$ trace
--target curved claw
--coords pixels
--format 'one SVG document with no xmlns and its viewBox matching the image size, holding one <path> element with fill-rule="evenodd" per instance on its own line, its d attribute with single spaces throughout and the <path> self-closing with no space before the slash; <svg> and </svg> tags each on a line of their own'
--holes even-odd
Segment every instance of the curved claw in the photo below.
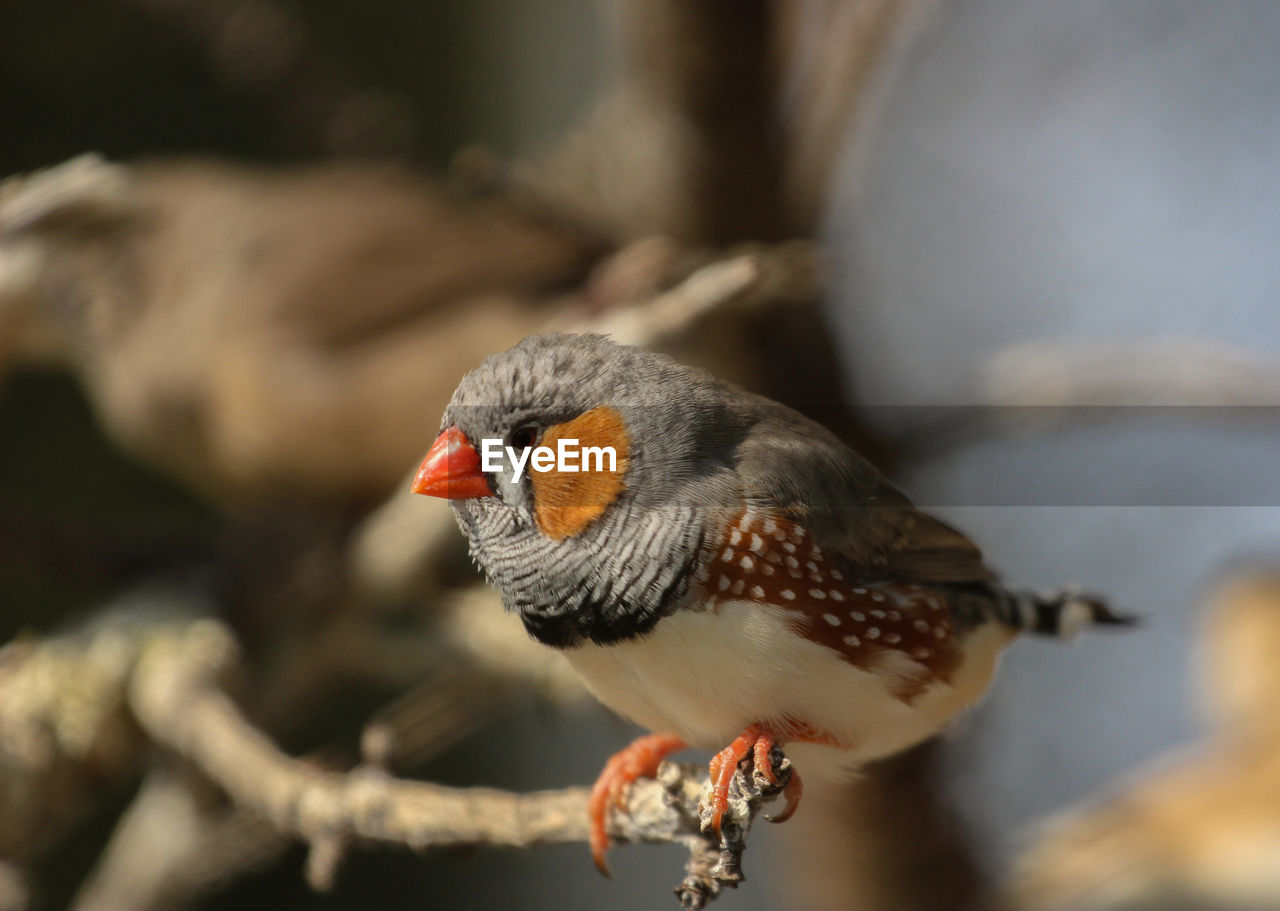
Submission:
<svg viewBox="0 0 1280 911">
<path fill-rule="evenodd" d="M 606 878 L 612 878 L 605 855 L 612 844 L 604 828 L 604 812 L 597 810 L 594 791 L 589 806 L 589 845 L 595 867 Z"/>
<path fill-rule="evenodd" d="M 686 743 L 671 735 L 649 735 L 638 739 L 610 758 L 593 786 L 588 802 L 589 843 L 595 867 L 606 877 L 611 877 L 605 856 L 611 844 L 606 829 L 606 818 L 610 808 L 625 809 L 627 788 L 636 780 L 643 777 L 654 777 L 659 764 L 665 756 L 684 748 Z"/>
<path fill-rule="evenodd" d="M 781 823 L 790 819 L 798 807 L 803 793 L 803 784 L 799 775 L 793 767 L 791 771 L 791 776 L 783 791 L 783 796 L 786 802 L 782 812 L 774 816 L 766 815 L 765 818 L 772 823 Z"/>
</svg>

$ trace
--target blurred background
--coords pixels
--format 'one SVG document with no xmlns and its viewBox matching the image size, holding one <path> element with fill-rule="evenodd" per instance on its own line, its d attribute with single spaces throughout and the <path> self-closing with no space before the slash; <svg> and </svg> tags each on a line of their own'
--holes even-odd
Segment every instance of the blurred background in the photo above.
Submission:
<svg viewBox="0 0 1280 911">
<path fill-rule="evenodd" d="M 124 822 L 164 776 L 202 777 L 152 745 L 119 705 L 82 713 L 107 686 L 77 679 L 70 694 L 32 658 L 45 645 L 91 641 L 102 616 L 207 611 L 233 630 L 243 658 L 234 690 L 245 712 L 291 754 L 349 769 L 371 718 L 409 743 L 393 770 L 432 781 L 524 791 L 590 783 L 606 757 L 634 736 L 515 640 L 457 633 L 498 606 L 477 596 L 451 522 L 394 492 L 429 444 L 455 380 L 484 355 L 550 324 L 592 325 L 656 299 L 708 264 L 732 255 L 755 256 L 764 276 L 748 296 L 653 342 L 821 417 L 884 467 L 913 499 L 969 532 L 1013 582 L 1039 588 L 1077 582 L 1146 618 L 1137 633 L 1013 647 L 986 702 L 941 740 L 829 790 L 813 789 L 793 823 L 752 831 L 745 884 L 716 908 L 1280 908 L 1280 634 L 1280 433 L 1280 257 L 1280 6 L 1268 1 L 830 0 L 501 3 L 151 0 L 0 5 L 0 214 L 0 642 L 0 899 L 0 908 L 664 907 L 682 861 L 672 846 L 617 849 L 612 883 L 594 873 L 583 845 L 418 854 L 358 847 L 323 894 L 306 885 L 305 851 L 230 813 L 216 787 L 188 781 L 197 834 L 216 816 L 221 848 L 174 855 L 160 874 L 125 858 Z M 354 658 L 352 616 L 401 642 L 449 643 L 449 656 Z M 112 734 L 75 740 L 50 721 L 59 711 Z M 822 252 L 821 284 L 797 265 L 793 237 Z"/>
</svg>

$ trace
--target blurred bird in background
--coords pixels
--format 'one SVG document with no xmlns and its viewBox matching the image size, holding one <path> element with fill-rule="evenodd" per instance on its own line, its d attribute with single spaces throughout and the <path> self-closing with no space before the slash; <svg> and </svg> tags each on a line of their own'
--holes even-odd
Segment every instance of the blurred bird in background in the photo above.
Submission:
<svg viewBox="0 0 1280 911">
<path fill-rule="evenodd" d="M 305 499 L 365 507 L 386 496 L 421 446 L 421 428 L 394 415 L 431 415 L 441 408 L 461 372 L 485 353 L 519 339 L 546 322 L 564 294 L 581 283 L 605 248 L 600 237 L 566 219 L 493 194 L 465 196 L 401 166 L 350 163 L 270 169 L 207 161 L 150 161 L 128 166 L 87 155 L 50 169 L 0 184 L 0 358 L 54 362 L 75 372 L 112 440 L 227 507 Z"/>
<path fill-rule="evenodd" d="M 1220 585 L 1209 600 L 1200 645 L 1200 695 L 1207 708 L 1212 731 L 1208 742 L 1192 753 L 1173 754 L 1128 776 L 1129 781 L 1097 804 L 1059 817 L 1024 855 L 1010 890 L 1015 907 L 1035 911 L 1049 909 L 1161 907 L 1231 909 L 1280 908 L 1280 710 L 1280 573 L 1269 569 L 1236 573 Z"/>
</svg>

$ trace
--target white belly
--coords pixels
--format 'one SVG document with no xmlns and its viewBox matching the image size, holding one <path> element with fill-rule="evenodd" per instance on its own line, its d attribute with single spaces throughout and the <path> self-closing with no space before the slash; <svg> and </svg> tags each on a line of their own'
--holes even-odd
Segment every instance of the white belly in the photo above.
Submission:
<svg viewBox="0 0 1280 911">
<path fill-rule="evenodd" d="M 721 602 L 715 611 L 681 611 L 659 620 L 651 636 L 610 646 L 587 645 L 565 652 L 569 661 L 601 703 L 654 732 L 675 733 L 691 745 L 712 750 L 723 747 L 751 724 L 798 720 L 849 745 L 842 762 L 860 762 L 892 754 L 931 736 L 985 691 L 1000 650 L 1012 634 L 995 624 L 975 631 L 965 640 L 965 659 L 948 684 L 935 683 L 908 703 L 894 696 L 895 684 L 923 670 L 902 652 L 884 652 L 878 667 L 862 670 L 842 660 L 834 651 L 799 637 L 787 627 L 783 610 L 753 602 Z"/>
</svg>

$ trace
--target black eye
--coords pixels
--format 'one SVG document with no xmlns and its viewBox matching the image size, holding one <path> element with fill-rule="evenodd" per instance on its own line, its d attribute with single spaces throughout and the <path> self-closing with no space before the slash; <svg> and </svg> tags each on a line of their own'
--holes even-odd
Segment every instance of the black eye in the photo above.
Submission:
<svg viewBox="0 0 1280 911">
<path fill-rule="evenodd" d="M 536 443 L 540 432 L 538 426 L 531 424 L 525 424 L 514 429 L 510 435 L 510 446 L 517 452 L 523 451 Z"/>
</svg>

